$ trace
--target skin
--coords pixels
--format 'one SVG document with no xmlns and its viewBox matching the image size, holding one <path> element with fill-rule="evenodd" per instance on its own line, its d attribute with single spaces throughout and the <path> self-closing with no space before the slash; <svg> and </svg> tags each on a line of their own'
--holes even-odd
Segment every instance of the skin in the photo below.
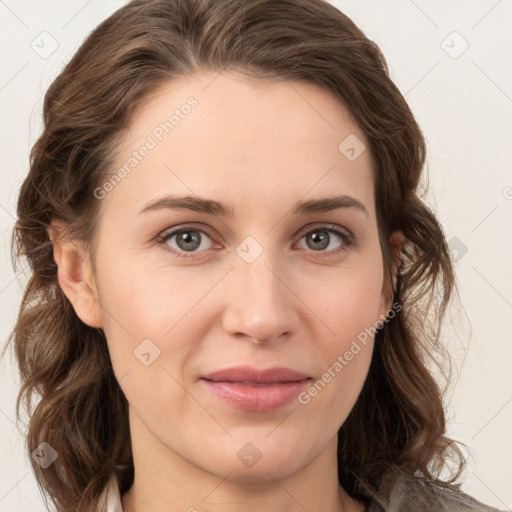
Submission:
<svg viewBox="0 0 512 512">
<path fill-rule="evenodd" d="M 350 133 L 367 142 L 345 107 L 323 89 L 304 83 L 249 81 L 234 73 L 204 74 L 171 82 L 152 94 L 135 115 L 116 158 L 120 167 L 162 121 L 193 95 L 199 104 L 118 184 L 101 201 L 101 217 L 98 225 L 95 269 L 79 242 L 52 237 L 60 284 L 82 321 L 105 332 L 115 374 L 130 405 L 130 424 L 135 470 L 134 486 L 122 497 L 124 512 L 161 510 L 258 511 L 307 511 L 364 510 L 338 485 L 336 461 L 337 433 L 355 403 L 367 375 L 373 347 L 373 339 L 305 406 L 295 399 L 273 412 L 253 412 L 236 409 L 212 394 L 199 379 L 208 372 L 238 365 L 250 365 L 261 369 L 282 366 L 304 372 L 316 382 L 364 330 L 380 321 L 392 305 L 382 295 L 384 272 L 378 237 L 371 158 L 368 149 L 352 162 L 337 147 Z M 234 212 L 232 218 L 180 209 L 162 209 L 140 214 L 144 204 L 169 194 L 200 196 L 230 204 Z M 353 207 L 303 215 L 291 214 L 296 202 L 345 194 L 360 201 L 368 213 Z M 202 240 L 195 252 L 185 252 L 175 236 L 165 242 L 154 241 L 159 234 L 192 223 Z M 330 225 L 351 231 L 356 241 L 351 247 L 332 232 L 328 248 L 317 250 L 306 234 Z M 147 367 L 133 353 L 144 339 L 151 339 L 161 354 Z M 235 250 L 250 235 L 264 251 L 250 264 Z M 250 441 L 262 456 L 251 468 L 242 463 L 236 454 Z M 389 242 L 398 255 L 404 236 L 395 232 Z M 170 246 L 190 258 L 168 252 Z"/>
</svg>

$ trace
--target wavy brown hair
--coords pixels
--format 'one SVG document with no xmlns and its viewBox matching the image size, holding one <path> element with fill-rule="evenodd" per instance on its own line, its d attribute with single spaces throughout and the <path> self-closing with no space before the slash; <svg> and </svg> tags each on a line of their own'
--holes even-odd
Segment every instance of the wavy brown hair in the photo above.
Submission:
<svg viewBox="0 0 512 512">
<path fill-rule="evenodd" d="M 82 241 L 94 260 L 94 245 L 100 203 L 93 192 L 111 172 L 116 149 L 135 111 L 154 90 L 176 78 L 190 76 L 201 70 L 242 73 L 249 78 L 308 82 L 327 90 L 349 109 L 365 136 L 372 156 L 379 235 L 386 272 L 383 291 L 403 309 L 377 332 L 369 374 L 355 406 L 339 431 L 339 481 L 351 496 L 368 503 L 376 493 L 386 471 L 394 467 L 425 482 L 439 482 L 444 450 L 453 442 L 446 437 L 442 387 L 427 368 L 443 352 L 439 337 L 442 321 L 454 289 L 454 274 L 442 228 L 418 191 L 426 154 L 425 140 L 405 100 L 391 79 L 381 50 L 345 15 L 324 0 L 134 0 L 103 21 L 88 37 L 49 88 L 44 99 L 44 130 L 30 152 L 30 169 L 20 191 L 12 243 L 14 266 L 22 256 L 29 261 L 31 274 L 9 342 L 13 341 L 22 381 L 16 407 L 18 422 L 22 402 L 28 415 L 27 447 L 30 453 L 45 440 L 60 456 L 44 470 L 30 458 L 38 484 L 61 512 L 84 512 L 94 506 L 112 474 L 117 476 L 122 494 L 131 486 L 134 474 L 129 432 L 128 405 L 114 375 L 103 330 L 84 325 L 59 286 L 48 230 L 53 219 L 65 221 L 70 238 Z M 393 290 L 393 258 L 388 236 L 395 230 L 401 230 L 406 238 L 400 269 L 399 288 Z M 443 486 L 454 489 L 465 462 L 460 452 L 460 465 Z"/>
</svg>

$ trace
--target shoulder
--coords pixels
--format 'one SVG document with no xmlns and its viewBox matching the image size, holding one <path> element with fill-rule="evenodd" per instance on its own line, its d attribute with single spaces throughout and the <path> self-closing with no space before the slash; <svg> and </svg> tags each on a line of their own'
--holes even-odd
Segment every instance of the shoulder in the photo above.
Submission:
<svg viewBox="0 0 512 512">
<path fill-rule="evenodd" d="M 441 483 L 431 482 L 421 478 L 403 474 L 399 475 L 394 474 L 394 478 L 383 479 L 385 484 L 380 487 L 375 502 L 368 508 L 368 512 L 408 512 L 412 511 L 419 512 L 510 512 L 487 506 L 461 490 L 455 487 L 446 486 Z"/>
</svg>

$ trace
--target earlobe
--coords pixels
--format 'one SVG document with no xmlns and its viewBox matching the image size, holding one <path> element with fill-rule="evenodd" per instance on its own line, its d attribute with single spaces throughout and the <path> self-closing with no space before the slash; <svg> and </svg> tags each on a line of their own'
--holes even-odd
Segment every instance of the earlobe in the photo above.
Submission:
<svg viewBox="0 0 512 512">
<path fill-rule="evenodd" d="M 54 221 L 48 230 L 48 234 L 53 244 L 54 260 L 58 268 L 57 273 L 59 286 L 72 304 L 77 315 L 83 322 L 91 327 L 102 328 L 101 310 L 97 290 L 88 256 L 81 242 L 72 240 L 66 237 L 65 224 L 61 221 Z"/>
</svg>

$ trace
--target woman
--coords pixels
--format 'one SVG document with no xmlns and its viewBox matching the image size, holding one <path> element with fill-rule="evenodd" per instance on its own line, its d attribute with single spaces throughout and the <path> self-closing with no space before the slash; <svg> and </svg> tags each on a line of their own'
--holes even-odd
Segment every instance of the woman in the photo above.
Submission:
<svg viewBox="0 0 512 512">
<path fill-rule="evenodd" d="M 464 467 L 462 453 L 446 434 L 441 390 L 425 365 L 438 340 L 441 322 L 455 283 L 442 227 L 416 193 L 425 158 L 425 141 L 405 101 L 389 77 L 381 51 L 343 14 L 323 0 L 134 0 L 103 22 L 88 38 L 49 89 L 44 104 L 45 129 L 32 150 L 30 172 L 21 189 L 15 235 L 17 254 L 29 258 L 33 271 L 12 336 L 23 382 L 17 406 L 24 400 L 31 417 L 27 441 L 36 477 L 59 511 L 262 510 L 352 511 L 493 510 L 462 493 L 455 482 Z M 459 458 L 450 479 L 440 479 L 446 459 Z"/>
</svg>

